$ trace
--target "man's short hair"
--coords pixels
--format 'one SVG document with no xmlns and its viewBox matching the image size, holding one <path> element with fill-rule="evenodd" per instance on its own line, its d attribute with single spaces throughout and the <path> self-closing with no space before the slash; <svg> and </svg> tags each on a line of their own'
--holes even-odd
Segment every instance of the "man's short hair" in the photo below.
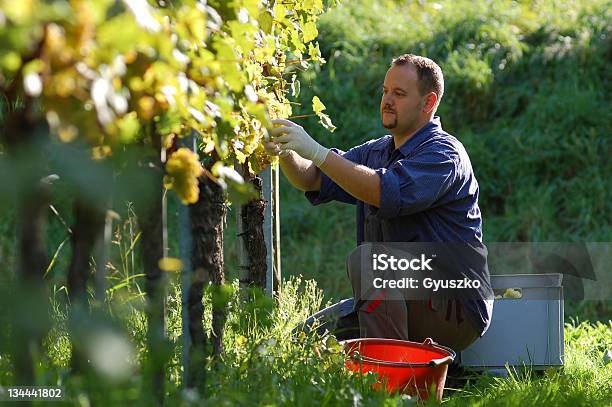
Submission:
<svg viewBox="0 0 612 407">
<path fill-rule="evenodd" d="M 418 80 L 418 84 L 419 92 L 423 95 L 429 92 L 434 92 L 437 96 L 436 108 L 438 106 L 442 98 L 444 91 L 444 81 L 441 68 L 432 60 L 428 58 L 411 54 L 404 54 L 392 60 L 391 66 L 402 66 L 410 64 L 416 69 Z"/>
</svg>

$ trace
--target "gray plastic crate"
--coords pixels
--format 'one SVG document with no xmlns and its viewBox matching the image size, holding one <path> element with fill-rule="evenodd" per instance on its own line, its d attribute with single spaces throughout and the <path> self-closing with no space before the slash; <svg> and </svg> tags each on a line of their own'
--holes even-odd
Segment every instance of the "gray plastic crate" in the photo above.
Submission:
<svg viewBox="0 0 612 407">
<path fill-rule="evenodd" d="M 522 293 L 522 297 L 518 299 L 504 298 L 495 300 L 491 325 L 483 337 L 477 340 L 460 354 L 462 366 L 499 372 L 506 366 L 530 366 L 535 370 L 564 365 L 564 337 L 563 330 L 564 318 L 562 274 L 533 274 L 495 275 L 491 276 L 491 283 L 495 292 L 517 287 Z"/>
</svg>

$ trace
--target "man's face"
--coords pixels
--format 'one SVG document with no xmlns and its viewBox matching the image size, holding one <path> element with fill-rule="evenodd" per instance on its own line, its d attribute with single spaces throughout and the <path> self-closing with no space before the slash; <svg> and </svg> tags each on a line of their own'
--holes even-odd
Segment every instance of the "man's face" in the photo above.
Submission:
<svg viewBox="0 0 612 407">
<path fill-rule="evenodd" d="M 383 87 L 383 93 L 380 106 L 382 126 L 390 130 L 393 135 L 400 135 L 410 134 L 420 128 L 423 119 L 425 102 L 425 97 L 420 94 L 418 87 L 418 77 L 415 69 L 412 65 L 408 64 L 407 65 L 393 66 L 389 69 L 385 77 Z"/>
</svg>

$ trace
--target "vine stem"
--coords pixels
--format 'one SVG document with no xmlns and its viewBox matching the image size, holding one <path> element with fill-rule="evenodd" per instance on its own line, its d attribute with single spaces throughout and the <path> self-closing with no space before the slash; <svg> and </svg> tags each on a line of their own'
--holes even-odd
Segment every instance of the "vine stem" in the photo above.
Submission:
<svg viewBox="0 0 612 407">
<path fill-rule="evenodd" d="M 306 115 L 301 115 L 291 116 L 286 119 L 295 119 L 311 117 L 315 116 L 315 114 L 308 114 Z"/>
<path fill-rule="evenodd" d="M 299 59 L 289 60 L 285 61 L 285 64 L 298 64 L 303 62 L 307 62 L 314 61 L 314 59 L 312 58 L 308 58 L 306 59 Z"/>
</svg>

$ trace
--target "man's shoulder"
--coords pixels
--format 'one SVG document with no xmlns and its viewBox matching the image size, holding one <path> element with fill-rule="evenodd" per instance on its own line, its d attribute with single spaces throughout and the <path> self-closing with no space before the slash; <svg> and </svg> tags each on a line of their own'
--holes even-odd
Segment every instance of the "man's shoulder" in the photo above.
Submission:
<svg viewBox="0 0 612 407">
<path fill-rule="evenodd" d="M 372 156 L 371 151 L 378 151 L 373 155 L 377 155 L 379 151 L 382 151 L 389 143 L 392 136 L 389 135 L 378 138 L 368 140 L 351 148 L 345 152 L 338 148 L 332 148 L 331 150 L 341 155 L 345 158 L 359 164 L 366 164 L 371 156 Z"/>
<path fill-rule="evenodd" d="M 366 150 L 381 150 L 387 148 L 392 137 L 391 135 L 385 135 L 378 138 L 368 140 L 354 147 Z"/>
<path fill-rule="evenodd" d="M 441 129 L 431 133 L 431 136 L 429 137 L 420 144 L 417 149 L 420 152 L 432 152 L 442 154 L 458 160 L 467 156 L 466 150 L 463 144 L 453 135 Z"/>
<path fill-rule="evenodd" d="M 434 133 L 421 147 L 424 149 L 420 150 L 425 153 L 435 153 L 436 155 L 440 155 L 453 161 L 458 172 L 463 177 L 473 177 L 473 170 L 471 160 L 466 149 L 459 139 L 447 132 L 442 130 Z"/>
</svg>

